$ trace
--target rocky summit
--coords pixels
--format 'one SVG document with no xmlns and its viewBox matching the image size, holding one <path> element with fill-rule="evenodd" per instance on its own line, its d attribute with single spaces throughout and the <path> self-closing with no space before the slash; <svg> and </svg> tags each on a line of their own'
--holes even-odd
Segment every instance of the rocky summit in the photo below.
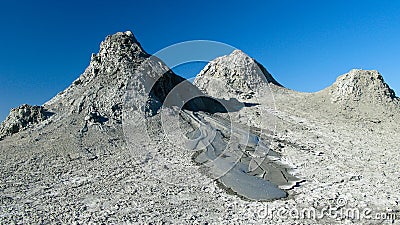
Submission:
<svg viewBox="0 0 400 225">
<path fill-rule="evenodd" d="M 208 63 L 202 71 L 195 77 L 194 84 L 197 86 L 204 92 L 212 96 L 219 97 L 223 97 L 227 98 L 232 97 L 240 99 L 250 99 L 260 89 L 263 84 L 269 84 L 280 85 L 263 66 L 240 50 L 235 50 L 229 55 L 220 57 Z"/>
<path fill-rule="evenodd" d="M 331 89 L 332 101 L 335 102 L 346 102 L 350 101 L 354 102 L 358 101 L 373 104 L 390 104 L 394 102 L 398 101 L 393 90 L 384 82 L 383 78 L 379 72 L 375 70 L 366 70 L 354 69 L 349 72 L 341 76 L 340 76 L 330 89 Z"/>
<path fill-rule="evenodd" d="M 258 62 L 239 50 L 211 61 L 197 76 L 193 84 L 176 74 L 159 59 L 146 53 L 131 31 L 110 35 L 101 43 L 99 52 L 92 55 L 87 69 L 66 89 L 42 106 L 23 105 L 11 111 L 9 116 L 0 126 L 0 200 L 0 222 L 6 224 L 58 223 L 67 224 L 108 223 L 157 223 L 224 224 L 239 223 L 270 224 L 395 223 L 399 217 L 400 192 L 398 163 L 400 159 L 399 136 L 400 107 L 399 99 L 377 71 L 353 70 L 339 77 L 333 85 L 316 93 L 301 93 L 285 88 Z"/>
</svg>

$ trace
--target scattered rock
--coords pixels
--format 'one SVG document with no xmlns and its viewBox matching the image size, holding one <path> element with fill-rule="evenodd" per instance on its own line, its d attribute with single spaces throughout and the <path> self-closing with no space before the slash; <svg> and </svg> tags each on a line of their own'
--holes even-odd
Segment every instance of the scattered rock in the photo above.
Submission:
<svg viewBox="0 0 400 225">
<path fill-rule="evenodd" d="M 92 123 L 98 123 L 102 124 L 108 121 L 108 118 L 101 116 L 99 112 L 95 111 L 90 112 L 87 116 L 85 116 L 84 120 Z"/>
</svg>

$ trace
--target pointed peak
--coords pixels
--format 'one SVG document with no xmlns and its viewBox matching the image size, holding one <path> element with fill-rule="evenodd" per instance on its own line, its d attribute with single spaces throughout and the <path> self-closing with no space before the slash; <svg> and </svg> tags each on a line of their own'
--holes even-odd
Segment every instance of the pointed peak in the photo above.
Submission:
<svg viewBox="0 0 400 225">
<path fill-rule="evenodd" d="M 238 55 L 242 56 L 249 57 L 248 55 L 241 50 L 240 49 L 236 49 L 229 55 L 235 56 L 233 55 Z"/>
<path fill-rule="evenodd" d="M 219 60 L 224 60 L 234 62 L 238 62 L 245 61 L 250 63 L 256 61 L 248 55 L 246 53 L 239 49 L 236 49 L 229 54 L 230 55 L 225 55 L 221 57 L 217 58 L 214 60 L 212 61 Z"/>
<path fill-rule="evenodd" d="M 76 112 L 80 113 L 84 110 L 91 110 L 91 108 L 100 108 L 92 105 L 106 105 L 112 102 L 116 106 L 120 100 L 117 96 L 122 96 L 124 88 L 131 77 L 135 69 L 145 61 L 149 56 L 142 48 L 131 31 L 119 32 L 107 36 L 100 44 L 100 51 L 96 54 L 92 54 L 90 62 L 84 73 L 71 84 L 67 89 L 60 93 L 49 101 L 44 104 L 50 106 L 56 110 L 60 110 L 59 103 L 72 102 L 78 104 L 74 99 L 78 99 L 81 95 L 84 99 L 92 95 L 93 90 L 102 90 L 105 85 L 114 91 L 105 92 L 102 96 L 97 96 L 97 104 L 93 104 L 88 101 L 84 107 L 78 107 L 78 109 L 71 110 L 72 114 Z"/>
<path fill-rule="evenodd" d="M 104 42 L 105 43 L 110 42 L 114 42 L 122 44 L 137 43 L 139 43 L 138 42 L 134 35 L 132 31 L 127 31 L 125 32 L 118 32 L 114 34 L 110 35 L 107 36 Z"/>
<path fill-rule="evenodd" d="M 245 53 L 243 51 L 236 49 L 231 54 L 216 58 L 206 65 L 202 71 L 196 76 L 194 83 L 197 86 L 204 92 L 214 97 L 230 97 L 242 99 L 250 99 L 262 88 L 270 83 L 281 86 L 263 66 Z"/>
<path fill-rule="evenodd" d="M 135 58 L 134 55 L 148 55 L 143 49 L 140 44 L 135 37 L 131 30 L 125 32 L 118 32 L 114 34 L 107 36 L 105 40 L 101 42 L 100 47 L 100 52 L 96 55 L 103 59 L 114 56 L 128 56 L 131 58 Z"/>
</svg>

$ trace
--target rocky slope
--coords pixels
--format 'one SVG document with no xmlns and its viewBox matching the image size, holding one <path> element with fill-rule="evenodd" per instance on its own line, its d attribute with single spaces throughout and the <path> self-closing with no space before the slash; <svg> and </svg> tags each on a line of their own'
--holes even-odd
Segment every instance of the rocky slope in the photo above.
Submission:
<svg viewBox="0 0 400 225">
<path fill-rule="evenodd" d="M 280 223 L 284 224 L 303 223 L 391 223 L 394 218 L 349 218 L 338 209 L 370 209 L 372 217 L 381 213 L 397 214 L 400 200 L 398 163 L 400 159 L 399 142 L 399 100 L 376 71 L 354 70 L 340 77 L 331 87 L 316 93 L 300 93 L 281 87 L 261 65 L 241 51 L 235 51 L 230 55 L 218 58 L 207 65 L 197 77 L 193 85 L 175 74 L 162 62 L 144 51 L 131 32 L 121 32 L 107 37 L 101 44 L 99 54 L 93 54 L 88 68 L 71 86 L 42 106 L 23 106 L 13 111 L 0 128 L 4 139 L 0 141 L 0 180 L 0 222 L 5 223 L 187 223 Z M 291 215 L 297 211 L 301 212 L 313 208 L 320 219 Z M 326 207 L 335 208 L 338 216 L 320 215 Z"/>
<path fill-rule="evenodd" d="M 249 108 L 244 108 L 238 112 L 230 112 L 230 118 L 253 127 L 270 130 L 274 139 L 272 146 L 288 158 L 298 169 L 305 178 L 306 182 L 301 184 L 299 188 L 294 190 L 296 197 L 285 204 L 294 204 L 284 208 L 288 210 L 293 209 L 319 209 L 314 204 L 319 205 L 320 209 L 324 206 L 335 207 L 336 203 L 345 199 L 346 204 L 342 208 L 360 210 L 367 208 L 371 210 L 373 215 L 381 213 L 398 216 L 399 197 L 399 174 L 396 169 L 396 162 L 399 158 L 399 122 L 400 109 L 399 100 L 377 71 L 353 70 L 339 77 L 333 85 L 317 93 L 300 93 L 278 86 L 274 80 L 264 79 L 264 73 L 257 73 L 261 78 L 251 78 L 247 76 L 237 77 L 234 72 L 228 72 L 233 65 L 229 62 L 234 59 L 240 62 L 247 62 L 249 57 L 242 53 L 241 59 L 237 59 L 236 53 L 223 57 L 227 63 L 218 63 L 218 72 L 201 72 L 197 78 L 195 84 L 208 93 L 219 97 L 228 98 L 233 96 L 229 89 L 232 84 L 229 80 L 248 85 L 264 80 L 257 87 L 252 89 L 253 95 L 246 101 L 262 103 Z M 333 221 L 337 223 L 357 223 L 357 219 L 346 218 L 345 213 L 341 212 L 343 217 Z M 364 218 L 364 222 L 372 223 L 393 222 L 389 219 L 369 219 Z M 248 64 L 244 63 L 235 65 L 236 70 L 243 70 Z M 221 60 L 217 59 L 206 66 L 205 70 Z M 312 223 L 325 223 L 329 220 L 312 221 Z M 225 74 L 230 78 L 221 77 L 221 73 Z M 216 85 L 207 85 L 210 80 Z"/>
</svg>

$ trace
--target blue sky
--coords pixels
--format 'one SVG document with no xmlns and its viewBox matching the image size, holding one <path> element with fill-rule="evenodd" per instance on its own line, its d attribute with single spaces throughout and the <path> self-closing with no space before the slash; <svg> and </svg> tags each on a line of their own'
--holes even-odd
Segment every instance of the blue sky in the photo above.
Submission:
<svg viewBox="0 0 400 225">
<path fill-rule="evenodd" d="M 400 49 L 400 1 L 379 0 L 375 1 L 315 1 L 311 0 L 297 1 L 160 1 L 72 1 L 1 1 L 0 6 L 0 120 L 4 119 L 10 108 L 24 103 L 40 105 L 64 89 L 83 72 L 89 62 L 91 53 L 98 51 L 99 44 L 107 35 L 119 31 L 132 30 L 147 52 L 154 53 L 170 45 L 184 41 L 202 39 L 223 42 L 242 50 L 263 64 L 278 81 L 288 88 L 300 91 L 318 91 L 332 84 L 338 75 L 345 73 L 353 68 L 376 69 L 381 72 L 385 79 L 396 92 L 400 93 L 399 59 Z M 191 77 L 199 71 L 204 64 L 195 63 L 175 68 L 180 75 Z"/>
</svg>

